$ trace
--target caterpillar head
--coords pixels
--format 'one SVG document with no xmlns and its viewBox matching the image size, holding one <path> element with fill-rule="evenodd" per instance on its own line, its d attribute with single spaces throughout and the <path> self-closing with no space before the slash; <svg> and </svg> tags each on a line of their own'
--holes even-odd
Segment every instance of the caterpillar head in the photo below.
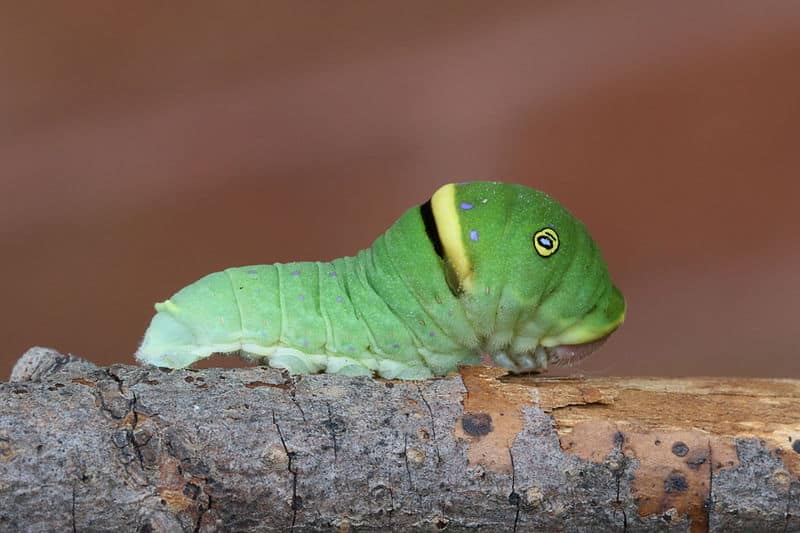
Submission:
<svg viewBox="0 0 800 533">
<path fill-rule="evenodd" d="M 539 370 L 550 364 L 566 364 L 586 356 L 599 346 L 625 319 L 625 299 L 611 280 L 599 250 L 584 226 L 561 205 L 544 193 L 521 186 L 491 182 L 443 185 L 431 198 L 430 208 L 441 247 L 447 278 L 452 290 L 458 294 L 483 344 L 483 350 L 492 355 L 497 362 L 516 371 Z"/>
</svg>

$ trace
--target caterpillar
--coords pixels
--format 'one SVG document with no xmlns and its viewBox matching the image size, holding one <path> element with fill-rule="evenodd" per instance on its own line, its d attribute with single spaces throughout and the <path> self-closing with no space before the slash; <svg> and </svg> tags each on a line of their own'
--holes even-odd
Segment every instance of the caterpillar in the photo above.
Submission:
<svg viewBox="0 0 800 533">
<path fill-rule="evenodd" d="M 441 186 L 426 203 L 409 209 L 369 247 L 352 256 L 325 262 L 305 262 L 237 267 L 210 274 L 178 291 L 169 299 L 155 305 L 156 313 L 135 356 L 140 363 L 181 369 L 215 353 L 233 353 L 299 374 L 323 372 L 346 375 L 376 375 L 384 378 L 416 380 L 449 374 L 460 365 L 480 364 L 482 354 L 514 372 L 542 372 L 549 365 L 568 364 L 591 353 L 623 322 L 626 308 L 624 297 L 612 282 L 601 254 L 583 224 L 549 195 L 523 186 L 497 182 L 473 182 Z"/>
</svg>

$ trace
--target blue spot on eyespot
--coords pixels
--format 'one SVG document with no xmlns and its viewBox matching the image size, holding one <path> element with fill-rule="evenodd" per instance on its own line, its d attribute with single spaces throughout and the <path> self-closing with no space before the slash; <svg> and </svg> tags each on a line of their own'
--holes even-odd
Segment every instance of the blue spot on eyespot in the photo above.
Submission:
<svg viewBox="0 0 800 533">
<path fill-rule="evenodd" d="M 302 344 L 305 348 L 306 347 L 309 345 L 309 341 L 306 340 L 302 342 Z"/>
<path fill-rule="evenodd" d="M 336 298 L 336 301 L 339 302 L 343 302 L 343 297 L 340 296 Z"/>
<path fill-rule="evenodd" d="M 291 275 L 296 276 L 300 275 L 301 272 L 298 270 L 296 270 L 291 272 Z"/>
<path fill-rule="evenodd" d="M 473 241 L 478 241 L 478 231 L 476 230 L 471 230 L 470 233 L 470 239 Z"/>
<path fill-rule="evenodd" d="M 473 208 L 473 204 L 467 202 L 463 202 L 460 204 L 460 208 L 463 210 L 469 210 Z"/>
<path fill-rule="evenodd" d="M 305 296 L 303 295 L 299 295 L 298 298 L 299 301 L 303 301 L 305 298 Z"/>
<path fill-rule="evenodd" d="M 329 272 L 329 276 L 332 277 L 336 277 L 337 275 L 338 274 L 334 271 L 330 271 L 332 272 Z"/>
<path fill-rule="evenodd" d="M 248 270 L 247 273 L 248 275 L 253 276 L 257 275 L 257 272 L 258 271 L 250 269 L 252 270 Z"/>
<path fill-rule="evenodd" d="M 431 331 L 430 330 L 429 335 L 430 337 L 434 337 L 435 336 L 435 332 Z"/>
<path fill-rule="evenodd" d="M 540 244 L 541 244 L 546 247 L 548 247 L 552 246 L 552 242 L 549 238 L 545 237 L 540 237 L 539 240 Z"/>
<path fill-rule="evenodd" d="M 393 343 L 391 347 L 394 349 L 398 349 L 400 348 L 400 344 L 395 343 L 394 345 Z"/>
</svg>

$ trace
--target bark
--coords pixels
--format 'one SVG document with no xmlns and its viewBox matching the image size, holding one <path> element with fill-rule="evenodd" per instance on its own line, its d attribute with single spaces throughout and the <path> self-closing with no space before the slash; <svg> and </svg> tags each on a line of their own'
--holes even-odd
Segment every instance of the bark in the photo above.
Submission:
<svg viewBox="0 0 800 533">
<path fill-rule="evenodd" d="M 263 367 L 174 371 L 121 365 L 105 368 L 46 349 L 32 349 L 17 363 L 9 383 L 0 383 L 0 531 L 387 531 L 458 531 L 480 529 L 491 531 L 800 531 L 800 380 L 699 378 L 667 379 L 504 377 L 501 370 L 483 367 L 464 368 L 455 376 L 416 383 L 321 375 L 294 377 Z"/>
</svg>

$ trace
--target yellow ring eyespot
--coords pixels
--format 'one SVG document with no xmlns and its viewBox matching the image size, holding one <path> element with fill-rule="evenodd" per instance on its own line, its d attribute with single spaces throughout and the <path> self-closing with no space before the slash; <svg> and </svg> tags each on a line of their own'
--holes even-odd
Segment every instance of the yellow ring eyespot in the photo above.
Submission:
<svg viewBox="0 0 800 533">
<path fill-rule="evenodd" d="M 554 254 L 559 249 L 559 239 L 558 235 L 554 229 L 548 227 L 537 231 L 533 236 L 533 242 L 536 252 L 542 257 L 547 258 Z"/>
</svg>

